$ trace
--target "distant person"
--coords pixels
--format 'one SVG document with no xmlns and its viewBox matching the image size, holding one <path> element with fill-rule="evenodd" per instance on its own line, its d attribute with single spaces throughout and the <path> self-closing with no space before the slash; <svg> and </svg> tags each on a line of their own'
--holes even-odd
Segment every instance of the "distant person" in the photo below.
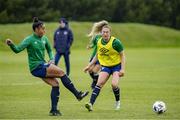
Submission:
<svg viewBox="0 0 180 120">
<path fill-rule="evenodd" d="M 120 40 L 112 36 L 111 35 L 111 29 L 109 25 L 106 25 L 102 27 L 101 34 L 102 38 L 101 36 L 97 41 L 97 54 L 84 70 L 85 72 L 89 71 L 91 67 L 95 64 L 98 59 L 99 61 L 101 66 L 101 70 L 99 74 L 98 81 L 91 95 L 91 97 L 89 103 L 85 104 L 85 107 L 90 111 L 94 110 L 93 109 L 93 106 L 95 102 L 97 97 L 99 94 L 101 89 L 105 84 L 110 77 L 110 75 L 112 75 L 112 79 L 111 83 L 112 89 L 114 93 L 116 102 L 115 103 L 115 109 L 118 110 L 120 109 L 120 89 L 118 85 L 120 76 L 121 77 L 124 76 L 125 70 L 125 58 L 124 49 Z"/>
<path fill-rule="evenodd" d="M 91 62 L 93 58 L 96 54 L 97 50 L 97 41 L 101 36 L 102 38 L 101 33 L 102 28 L 104 25 L 108 25 L 108 22 L 104 20 L 94 23 L 93 27 L 92 27 L 91 31 L 88 35 L 89 38 L 90 36 L 90 41 L 87 47 L 89 49 L 93 49 L 93 51 L 90 58 L 90 62 Z M 98 61 L 93 65 L 92 65 L 88 72 L 92 79 L 91 88 L 94 89 L 94 88 L 97 83 L 98 78 L 99 76 L 99 72 L 101 68 L 100 63 L 99 65 L 99 61 Z"/>
<path fill-rule="evenodd" d="M 78 100 L 80 100 L 84 98 L 88 93 L 89 92 L 82 92 L 77 90 L 71 81 L 64 72 L 64 71 L 52 63 L 54 63 L 54 58 L 48 39 L 44 34 L 45 34 L 45 24 L 41 21 L 37 19 L 39 18 L 34 18 L 34 21 L 32 26 L 33 30 L 34 31 L 32 35 L 30 35 L 23 40 L 19 45 L 15 45 L 10 39 L 7 39 L 6 42 L 15 53 L 18 53 L 22 51 L 26 48 L 27 50 L 29 66 L 30 71 L 33 76 L 41 78 L 44 82 L 51 86 L 52 86 L 51 95 L 51 109 L 49 114 L 53 116 L 57 116 L 62 114 L 60 112 L 57 108 L 60 92 L 59 91 L 59 83 L 57 78 L 60 78 L 64 86 L 73 93 Z M 45 61 L 45 51 L 46 49 L 49 56 L 50 61 L 48 62 Z"/>
<path fill-rule="evenodd" d="M 68 21 L 64 18 L 60 18 L 59 23 L 60 26 L 59 27 L 55 32 L 54 35 L 54 47 L 56 51 L 55 60 L 55 65 L 58 65 L 58 63 L 62 55 L 64 56 L 65 63 L 66 67 L 66 73 L 69 77 L 70 71 L 70 56 L 69 58 L 70 52 L 70 48 L 73 42 L 73 34 L 70 28 L 69 29 Z"/>
</svg>

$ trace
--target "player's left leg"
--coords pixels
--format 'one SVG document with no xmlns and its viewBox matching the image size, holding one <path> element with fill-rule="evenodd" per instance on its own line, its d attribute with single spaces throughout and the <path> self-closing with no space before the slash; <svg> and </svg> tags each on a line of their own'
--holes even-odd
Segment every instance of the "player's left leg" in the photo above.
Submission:
<svg viewBox="0 0 180 120">
<path fill-rule="evenodd" d="M 116 110 L 120 109 L 120 89 L 118 85 L 120 84 L 118 84 L 119 82 L 119 72 L 117 71 L 113 73 L 112 76 L 112 84 L 111 82 L 113 92 L 115 97 L 116 102 L 115 103 L 115 108 Z"/>
<path fill-rule="evenodd" d="M 46 77 L 53 77 L 60 78 L 64 86 L 73 93 L 78 100 L 80 100 L 84 98 L 84 97 L 88 95 L 89 92 L 88 91 L 84 92 L 78 91 L 75 87 L 74 85 L 69 78 L 64 72 L 63 70 L 56 66 L 52 64 L 51 63 L 49 67 L 47 67 L 46 72 L 46 74 L 47 72 Z"/>
</svg>

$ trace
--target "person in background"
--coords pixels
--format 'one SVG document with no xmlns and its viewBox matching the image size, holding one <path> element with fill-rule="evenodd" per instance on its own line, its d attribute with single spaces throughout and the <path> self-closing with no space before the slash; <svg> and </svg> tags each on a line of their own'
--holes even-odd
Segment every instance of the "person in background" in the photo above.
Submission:
<svg viewBox="0 0 180 120">
<path fill-rule="evenodd" d="M 66 73 L 69 77 L 70 71 L 70 49 L 72 45 L 73 41 L 73 34 L 70 28 L 69 29 L 68 21 L 64 18 L 60 18 L 59 23 L 60 26 L 59 27 L 55 32 L 54 35 L 54 47 L 56 51 L 55 60 L 55 65 L 58 65 L 58 63 L 62 55 L 64 57 L 66 69 Z"/>
</svg>

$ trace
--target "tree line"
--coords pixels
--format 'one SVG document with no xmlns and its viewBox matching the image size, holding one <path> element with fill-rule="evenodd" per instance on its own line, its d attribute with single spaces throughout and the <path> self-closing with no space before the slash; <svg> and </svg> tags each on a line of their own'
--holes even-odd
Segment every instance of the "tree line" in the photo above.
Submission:
<svg viewBox="0 0 180 120">
<path fill-rule="evenodd" d="M 113 22 L 135 22 L 148 24 L 152 24 L 171 27 L 176 29 L 180 29 L 180 0 L 0 0 L 0 23 L 3 24 L 10 23 L 14 23 L 31 22 L 33 17 L 36 16 L 45 21 L 57 21 L 61 17 L 65 17 L 69 20 L 78 21 L 96 21 L 104 19 Z"/>
</svg>

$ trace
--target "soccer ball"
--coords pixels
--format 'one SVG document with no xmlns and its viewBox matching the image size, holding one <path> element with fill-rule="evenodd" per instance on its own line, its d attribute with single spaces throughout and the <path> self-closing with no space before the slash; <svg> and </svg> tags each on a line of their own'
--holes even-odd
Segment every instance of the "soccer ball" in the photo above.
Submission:
<svg viewBox="0 0 180 120">
<path fill-rule="evenodd" d="M 167 109 L 165 103 L 162 101 L 156 101 L 153 105 L 153 111 L 157 113 L 158 114 L 164 113 L 166 110 Z"/>
</svg>

